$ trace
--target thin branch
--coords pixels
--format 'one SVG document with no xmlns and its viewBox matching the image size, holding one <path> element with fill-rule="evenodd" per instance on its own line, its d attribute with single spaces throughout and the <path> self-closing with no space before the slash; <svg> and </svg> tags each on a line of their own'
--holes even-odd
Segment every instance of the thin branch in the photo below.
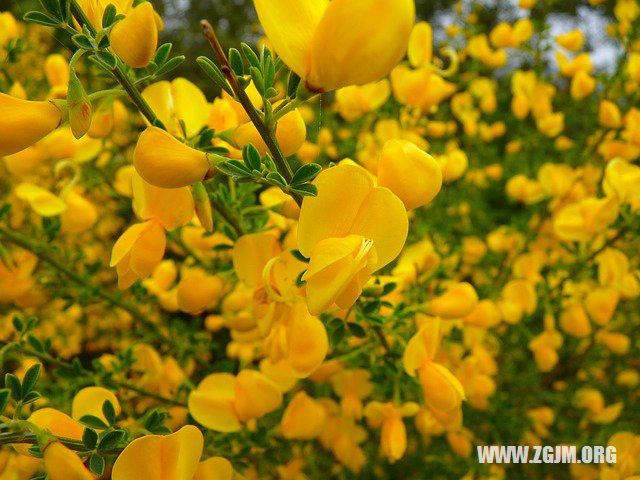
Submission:
<svg viewBox="0 0 640 480">
<path fill-rule="evenodd" d="M 203 29 L 203 34 L 210 44 L 221 66 L 221 71 L 230 85 L 238 100 L 244 108 L 255 127 L 271 153 L 279 173 L 284 177 L 287 182 L 290 182 L 293 176 L 293 172 L 290 165 L 284 156 L 277 142 L 273 137 L 272 133 L 265 124 L 243 88 L 239 84 L 237 76 L 235 75 L 211 25 L 207 20 L 202 20 L 201 25 Z M 291 195 L 298 204 L 301 205 L 301 197 L 297 195 Z"/>
</svg>

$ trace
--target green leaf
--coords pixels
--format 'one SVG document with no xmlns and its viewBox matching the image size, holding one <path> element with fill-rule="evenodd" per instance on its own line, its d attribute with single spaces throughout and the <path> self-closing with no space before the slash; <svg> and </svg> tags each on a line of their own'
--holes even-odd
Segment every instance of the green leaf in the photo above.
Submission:
<svg viewBox="0 0 640 480">
<path fill-rule="evenodd" d="M 295 72 L 291 71 L 289 75 L 288 81 L 287 92 L 287 96 L 290 98 L 294 98 L 296 95 L 298 87 L 301 81 L 301 79 Z"/>
<path fill-rule="evenodd" d="M 113 405 L 110 400 L 105 400 L 102 406 L 102 411 L 109 425 L 113 425 L 115 422 L 116 418 L 116 414 L 115 409 Z"/>
<path fill-rule="evenodd" d="M 265 74 L 264 78 L 265 88 L 268 89 L 273 86 L 275 79 L 275 66 L 272 59 L 271 58 L 266 62 L 265 69 Z"/>
<path fill-rule="evenodd" d="M 255 67 L 256 68 L 260 68 L 260 61 L 258 57 L 251 47 L 245 43 L 242 43 L 241 46 L 242 51 L 245 56 L 249 62 L 251 66 Z"/>
<path fill-rule="evenodd" d="M 169 60 L 160 67 L 154 74 L 157 77 L 165 74 L 173 70 L 183 63 L 185 59 L 185 55 L 179 55 Z"/>
<path fill-rule="evenodd" d="M 352 335 L 356 336 L 358 338 L 365 338 L 367 335 L 365 329 L 360 325 L 356 323 L 352 322 L 347 322 L 347 326 Z"/>
<path fill-rule="evenodd" d="M 102 18 L 102 24 L 103 28 L 107 28 L 112 25 L 115 20 L 117 13 L 116 7 L 113 4 L 109 4 L 105 9 Z"/>
<path fill-rule="evenodd" d="M 322 166 L 316 163 L 311 163 L 301 166 L 295 173 L 291 181 L 291 185 L 295 186 L 300 185 L 307 182 L 312 180 L 322 170 Z"/>
<path fill-rule="evenodd" d="M 31 403 L 41 398 L 40 392 L 32 391 L 24 395 L 24 396 L 22 400 L 23 405 L 26 405 Z"/>
<path fill-rule="evenodd" d="M 98 49 L 107 49 L 110 45 L 110 41 L 107 35 L 106 34 L 101 36 L 100 37 L 98 41 L 97 44 Z"/>
<path fill-rule="evenodd" d="M 98 445 L 98 452 L 107 452 L 115 449 L 118 445 L 124 436 L 125 432 L 122 430 L 115 430 L 106 434 L 100 441 Z"/>
<path fill-rule="evenodd" d="M 25 373 L 22 384 L 22 394 L 23 396 L 30 392 L 33 388 L 39 376 L 41 369 L 41 364 L 40 363 L 34 365 Z"/>
<path fill-rule="evenodd" d="M 90 38 L 82 34 L 75 34 L 71 39 L 74 44 L 79 48 L 87 50 L 94 50 L 94 44 Z"/>
<path fill-rule="evenodd" d="M 7 216 L 11 209 L 11 204 L 9 203 L 4 203 L 0 208 L 0 220 L 2 220 L 7 217 Z"/>
<path fill-rule="evenodd" d="M 91 415 L 84 415 L 78 420 L 82 423 L 87 426 L 95 429 L 104 430 L 108 428 L 108 427 L 103 420 L 95 416 Z"/>
<path fill-rule="evenodd" d="M 271 183 L 281 187 L 285 187 L 287 186 L 286 181 L 283 176 L 279 173 L 275 172 L 272 172 L 267 175 L 266 179 Z"/>
<path fill-rule="evenodd" d="M 11 395 L 11 390 L 9 389 L 4 389 L 0 390 L 0 414 L 1 416 L 4 412 L 8 403 L 9 399 Z"/>
<path fill-rule="evenodd" d="M 5 386 L 11 390 L 11 395 L 14 400 L 20 401 L 22 397 L 22 387 L 19 379 L 14 375 L 8 372 L 5 376 Z"/>
<path fill-rule="evenodd" d="M 264 96 L 266 97 L 264 98 L 270 99 L 278 96 L 279 95 L 279 91 L 272 87 L 269 87 L 265 92 Z"/>
<path fill-rule="evenodd" d="M 98 441 L 98 435 L 96 431 L 90 428 L 85 428 L 82 438 L 83 443 L 89 450 L 93 450 L 96 446 Z"/>
<path fill-rule="evenodd" d="M 233 96 L 234 95 L 233 91 L 222 73 L 216 64 L 208 58 L 203 56 L 201 56 L 196 59 L 196 62 L 200 67 L 214 82 L 217 86 L 224 90 L 228 93 Z"/>
<path fill-rule="evenodd" d="M 101 51 L 96 53 L 96 56 L 107 66 L 112 70 L 116 70 L 115 69 L 117 65 L 117 60 L 115 56 L 109 52 L 105 51 Z"/>
<path fill-rule="evenodd" d="M 232 69 L 237 76 L 244 76 L 244 63 L 241 55 L 239 51 L 234 48 L 230 48 L 228 58 L 229 62 Z"/>
<path fill-rule="evenodd" d="M 262 74 L 258 68 L 252 66 L 251 68 L 250 66 L 250 73 L 257 90 L 262 94 L 264 94 L 265 90 L 265 86 L 264 81 Z"/>
<path fill-rule="evenodd" d="M 15 316 L 14 316 L 12 320 L 13 327 L 14 327 L 16 331 L 21 332 L 23 331 L 24 325 L 22 321 L 19 317 Z"/>
<path fill-rule="evenodd" d="M 331 344 L 335 347 L 343 340 L 346 334 L 346 330 L 343 324 L 337 328 L 331 332 L 330 336 L 331 342 Z"/>
<path fill-rule="evenodd" d="M 89 460 L 89 469 L 95 474 L 99 476 L 103 475 L 105 466 L 105 462 L 103 458 L 99 455 L 97 453 L 93 453 Z"/>
<path fill-rule="evenodd" d="M 157 50 L 153 59 L 154 63 L 158 66 L 162 66 L 167 60 L 171 51 L 172 47 L 172 43 L 165 43 L 160 46 Z"/>
<path fill-rule="evenodd" d="M 260 154 L 254 145 L 248 143 L 243 149 L 243 158 L 245 163 L 249 170 L 254 170 L 261 171 L 262 163 Z"/>
<path fill-rule="evenodd" d="M 230 171 L 232 175 L 237 176 L 245 177 L 251 175 L 251 171 L 247 169 L 247 167 L 241 162 L 237 160 L 231 160 L 221 164 L 220 166 Z"/>
<path fill-rule="evenodd" d="M 27 336 L 27 341 L 34 350 L 40 353 L 41 353 L 45 352 L 44 347 L 41 341 L 32 335 Z"/>
<path fill-rule="evenodd" d="M 317 187 L 312 184 L 302 184 L 304 185 L 299 185 L 291 188 L 292 192 L 293 192 L 299 195 L 304 196 L 316 197 L 318 193 Z"/>
<path fill-rule="evenodd" d="M 63 17 L 61 8 L 60 4 L 58 0 L 40 0 L 40 2 L 48 14 L 49 13 L 53 17 L 62 21 Z"/>
<path fill-rule="evenodd" d="M 44 13 L 36 11 L 31 11 L 26 13 L 23 17 L 24 21 L 38 24 L 51 27 L 56 27 L 60 26 L 61 22 Z"/>
</svg>

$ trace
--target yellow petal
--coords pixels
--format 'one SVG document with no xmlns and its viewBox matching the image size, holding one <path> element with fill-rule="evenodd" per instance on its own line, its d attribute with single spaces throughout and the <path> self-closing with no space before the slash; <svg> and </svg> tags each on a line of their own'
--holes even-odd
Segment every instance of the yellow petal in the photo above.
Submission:
<svg viewBox="0 0 640 480">
<path fill-rule="evenodd" d="M 415 6 L 413 0 L 333 0 L 326 9 L 313 38 L 311 53 L 311 68 L 305 82 L 311 90 L 328 91 L 351 85 L 362 85 L 379 80 L 388 74 L 405 55 L 415 18 Z"/>
<path fill-rule="evenodd" d="M 121 408 L 118 400 L 114 393 L 104 388 L 95 386 L 90 386 L 82 389 L 75 395 L 72 404 L 72 416 L 76 421 L 86 415 L 91 415 L 99 418 L 108 423 L 103 413 L 102 408 L 105 401 L 110 401 L 114 408 L 116 416 L 120 414 Z"/>
<path fill-rule="evenodd" d="M 75 452 L 66 447 L 58 441 L 54 441 L 45 447 L 43 455 L 46 470 L 48 478 L 52 480 L 93 480 L 94 478 L 90 471 L 85 467 L 82 461 Z"/>
<path fill-rule="evenodd" d="M 224 457 L 211 457 L 204 461 L 200 462 L 197 469 L 193 480 L 232 480 L 234 475 L 232 464 Z"/>
<path fill-rule="evenodd" d="M 150 2 L 142 2 L 127 14 L 125 18 L 114 25 L 110 36 L 111 46 L 121 59 L 128 65 L 134 68 L 144 68 L 150 63 L 156 51 L 158 39 L 158 32 L 153 7 Z"/>
<path fill-rule="evenodd" d="M 253 288 L 262 284 L 262 274 L 264 267 L 269 260 L 276 256 L 281 252 L 281 248 L 277 238 L 273 235 L 269 233 L 244 235 L 237 240 L 234 246 L 232 256 L 234 268 L 239 279 L 246 285 Z"/>
<path fill-rule="evenodd" d="M 276 384 L 260 372 L 255 370 L 242 370 L 238 375 L 234 386 L 235 390 L 234 406 L 239 419 L 244 422 L 264 416 L 279 407 L 282 401 L 282 393 Z"/>
<path fill-rule="evenodd" d="M 430 24 L 426 22 L 418 22 L 413 28 L 408 47 L 408 56 L 411 66 L 416 67 L 428 65 L 431 63 L 432 57 L 433 40 L 432 39 L 432 29 Z"/>
<path fill-rule="evenodd" d="M 67 209 L 67 205 L 62 200 L 52 193 L 34 184 L 28 183 L 22 183 L 15 187 L 15 195 L 21 199 L 26 200 L 37 214 L 46 217 L 56 216 L 61 214 Z"/>
<path fill-rule="evenodd" d="M 136 224 L 129 227 L 125 231 L 117 240 L 113 247 L 110 263 L 110 267 L 117 265 L 130 251 L 132 247 L 146 226 L 143 222 L 139 224 Z"/>
<path fill-rule="evenodd" d="M 22 100 L 0 92 L 0 156 L 14 154 L 32 145 L 58 127 L 62 121 L 63 113 L 54 103 L 47 101 L 39 102 Z"/>
<path fill-rule="evenodd" d="M 188 399 L 188 405 L 189 411 L 196 421 L 210 429 L 222 432 L 230 432 L 239 431 L 242 427 L 235 413 L 233 402 L 235 395 L 235 384 L 236 380 L 233 375 L 226 373 L 218 373 L 209 375 L 202 380 L 196 389 L 191 392 Z"/>
<path fill-rule="evenodd" d="M 309 56 L 313 35 L 329 3 L 327 0 L 301 0 L 294 2 L 286 0 L 253 0 L 261 24 L 268 38 L 276 53 L 280 56 L 287 66 L 302 78 L 306 78 L 309 66 Z"/>
<path fill-rule="evenodd" d="M 192 425 L 186 425 L 176 432 L 166 436 L 150 435 L 139 438 L 130 443 L 118 457 L 113 465 L 112 480 L 130 480 L 138 478 L 148 480 L 193 480 L 199 462 L 203 447 L 203 436 L 199 429 Z"/>
<path fill-rule="evenodd" d="M 136 240 L 131 249 L 130 267 L 140 278 L 144 278 L 150 275 L 163 258 L 166 244 L 166 236 L 164 230 L 160 224 L 154 221 L 146 222 L 144 229 Z"/>
<path fill-rule="evenodd" d="M 448 412 L 459 407 L 463 399 L 465 398 L 463 386 L 460 382 L 448 369 L 441 365 L 433 362 L 428 362 L 419 370 L 419 376 L 426 402 L 432 408 L 439 411 Z"/>
<path fill-rule="evenodd" d="M 134 162 L 136 169 L 142 178 L 153 185 L 164 188 L 176 188 L 188 186 L 203 180 L 209 169 L 208 155 L 182 143 L 167 132 L 159 128 L 150 126 L 139 137 L 134 154 Z"/>
<path fill-rule="evenodd" d="M 318 368 L 326 356 L 328 348 L 328 337 L 323 323 L 317 318 L 309 314 L 304 303 L 299 302 L 292 307 L 291 317 L 288 324 L 287 331 L 287 337 L 289 352 L 288 359 L 290 365 L 296 376 L 305 377 L 309 375 Z"/>
<path fill-rule="evenodd" d="M 135 172 L 132 177 L 133 203 L 133 209 L 137 216 L 144 220 L 153 219 L 157 220 L 166 230 L 171 231 L 190 222 L 193 216 L 194 210 L 194 201 L 189 187 L 173 188 L 168 189 L 154 186 L 144 180 Z"/>
<path fill-rule="evenodd" d="M 318 197 L 306 197 L 302 205 L 298 229 L 298 246 L 302 254 L 309 258 L 317 243 L 328 238 L 342 237 L 353 234 L 358 235 L 373 241 L 378 255 L 376 269 L 381 268 L 395 258 L 400 252 L 404 244 L 408 230 L 408 221 L 402 201 L 386 188 L 375 188 L 371 179 L 365 170 L 360 167 L 345 164 L 322 171 L 314 181 L 319 190 Z"/>
</svg>

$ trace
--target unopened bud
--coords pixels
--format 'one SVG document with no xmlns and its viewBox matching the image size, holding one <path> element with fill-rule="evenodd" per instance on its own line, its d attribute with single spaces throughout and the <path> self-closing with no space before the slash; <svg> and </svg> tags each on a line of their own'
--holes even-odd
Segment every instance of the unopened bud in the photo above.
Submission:
<svg viewBox="0 0 640 480">
<path fill-rule="evenodd" d="M 78 139 L 85 135 L 91 126 L 92 114 L 91 104 L 86 92 L 74 70 L 70 68 L 70 75 L 67 94 L 67 105 L 69 112 L 69 120 L 71 129 L 74 137 Z"/>
<path fill-rule="evenodd" d="M 213 232 L 213 224 L 211 203 L 203 183 L 199 182 L 192 186 L 192 192 L 195 203 L 195 212 L 203 228 L 208 232 Z"/>
</svg>

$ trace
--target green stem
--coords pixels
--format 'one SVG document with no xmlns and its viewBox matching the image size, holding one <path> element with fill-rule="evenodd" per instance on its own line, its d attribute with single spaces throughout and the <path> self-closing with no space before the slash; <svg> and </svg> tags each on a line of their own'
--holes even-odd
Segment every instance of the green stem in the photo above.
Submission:
<svg viewBox="0 0 640 480">
<path fill-rule="evenodd" d="M 151 322 L 133 305 L 127 302 L 118 296 L 108 291 L 101 286 L 92 283 L 88 277 L 73 270 L 53 255 L 51 253 L 48 246 L 36 243 L 34 240 L 22 234 L 4 226 L 0 226 L 0 235 L 4 236 L 7 240 L 33 253 L 42 261 L 48 264 L 65 276 L 79 285 L 87 287 L 97 296 L 127 312 L 135 319 L 143 325 L 168 342 L 170 340 L 162 335 L 155 324 Z"/>
<path fill-rule="evenodd" d="M 287 182 L 290 182 L 293 176 L 293 172 L 290 165 L 284 156 L 277 142 L 273 136 L 270 130 L 260 117 L 260 114 L 253 105 L 245 91 L 239 84 L 237 77 L 233 71 L 212 27 L 208 21 L 204 20 L 201 23 L 204 33 L 221 65 L 221 71 L 229 83 L 238 100 L 244 108 L 255 127 L 271 153 L 279 173 L 284 177 Z M 300 196 L 296 195 L 291 195 L 300 206 L 302 200 Z"/>
<path fill-rule="evenodd" d="M 87 96 L 91 102 L 110 96 L 123 95 L 127 95 L 126 91 L 122 89 L 114 88 L 116 89 L 111 89 L 103 90 L 92 93 Z"/>
<path fill-rule="evenodd" d="M 118 82 L 120 83 L 133 102 L 141 113 L 152 125 L 161 126 L 161 122 L 159 122 L 158 118 L 129 77 L 122 67 L 120 63 L 118 63 L 113 73 Z M 85 26 L 94 37 L 98 33 L 76 0 L 72 0 L 70 5 L 72 15 L 81 26 Z M 113 54 L 115 53 L 110 49 L 107 49 Z"/>
</svg>

